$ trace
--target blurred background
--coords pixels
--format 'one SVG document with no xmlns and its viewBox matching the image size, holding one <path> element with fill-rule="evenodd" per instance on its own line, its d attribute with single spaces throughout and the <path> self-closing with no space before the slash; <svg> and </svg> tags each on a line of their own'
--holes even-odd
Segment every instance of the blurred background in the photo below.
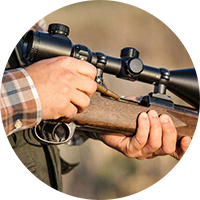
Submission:
<svg viewBox="0 0 200 200">
<path fill-rule="evenodd" d="M 52 23 L 62 23 L 70 27 L 70 32 L 69 37 L 74 44 L 81 44 L 86 46 L 95 52 L 99 51 L 111 56 L 120 57 L 120 50 L 125 47 L 135 47 L 140 53 L 140 57 L 144 64 L 160 68 L 163 67 L 170 70 L 175 69 L 194 67 L 186 50 L 181 42 L 177 37 L 166 25 L 150 14 L 138 8 L 122 3 L 106 1 L 89 1 L 75 4 L 62 8 L 52 13 L 45 17 L 47 24 Z M 178 163 L 175 159 L 168 156 L 160 157 L 150 160 L 145 160 L 141 161 L 128 158 L 116 151 L 104 145 L 103 143 L 89 139 L 84 145 L 70 147 L 63 145 L 59 147 L 63 159 L 70 163 L 80 163 L 77 167 L 69 173 L 63 176 L 63 192 L 72 196 L 89 199 L 112 199 L 127 196 L 139 192 L 152 185 L 164 177 Z M 110 75 L 104 74 L 104 81 L 107 87 L 120 95 L 145 95 L 153 91 L 153 86 L 137 82 L 131 82 L 118 79 Z M 181 100 L 169 93 L 167 94 L 173 97 L 174 103 L 185 104 Z"/>
</svg>

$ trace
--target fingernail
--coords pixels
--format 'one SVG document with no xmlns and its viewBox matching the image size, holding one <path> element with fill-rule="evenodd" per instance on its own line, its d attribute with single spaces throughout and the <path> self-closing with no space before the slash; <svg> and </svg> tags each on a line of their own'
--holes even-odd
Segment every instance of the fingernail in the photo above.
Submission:
<svg viewBox="0 0 200 200">
<path fill-rule="evenodd" d="M 164 116 L 161 118 L 163 123 L 168 123 L 169 121 L 169 117 L 168 116 Z"/>
<path fill-rule="evenodd" d="M 141 117 L 144 119 L 147 119 L 147 114 L 145 113 L 141 113 Z"/>
<path fill-rule="evenodd" d="M 151 111 L 150 114 L 151 117 L 153 118 L 157 118 L 158 116 L 156 112 L 155 111 Z"/>
</svg>

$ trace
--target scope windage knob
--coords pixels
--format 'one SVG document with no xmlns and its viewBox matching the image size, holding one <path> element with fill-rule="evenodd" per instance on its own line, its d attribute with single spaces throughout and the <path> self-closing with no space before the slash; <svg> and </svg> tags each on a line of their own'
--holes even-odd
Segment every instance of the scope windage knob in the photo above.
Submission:
<svg viewBox="0 0 200 200">
<path fill-rule="evenodd" d="M 120 56 L 121 58 L 126 57 L 132 58 L 130 57 L 138 58 L 139 56 L 139 51 L 138 53 L 137 49 L 130 47 L 126 47 L 122 49 L 121 52 Z"/>
<path fill-rule="evenodd" d="M 139 76 L 139 74 L 143 71 L 144 67 L 142 61 L 138 58 L 132 58 L 128 59 L 125 63 L 126 63 L 126 66 L 128 74 L 135 78 Z"/>
<path fill-rule="evenodd" d="M 69 35 L 69 27 L 65 25 L 59 24 L 50 24 L 48 28 L 48 32 L 51 34 L 59 34 L 67 36 Z"/>
</svg>

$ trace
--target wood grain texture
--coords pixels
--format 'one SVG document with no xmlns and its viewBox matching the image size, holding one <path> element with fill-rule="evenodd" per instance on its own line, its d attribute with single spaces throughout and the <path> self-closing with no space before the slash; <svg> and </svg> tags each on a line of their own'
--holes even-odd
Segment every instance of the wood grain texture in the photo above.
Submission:
<svg viewBox="0 0 200 200">
<path fill-rule="evenodd" d="M 156 110 L 159 115 L 164 113 L 170 116 L 177 130 L 178 134 L 178 139 L 186 135 L 193 137 L 196 128 L 198 117 L 199 116 L 194 114 L 188 113 L 183 113 L 183 112 L 155 105 L 148 107 L 141 106 L 136 103 L 128 102 L 122 102 L 101 96 L 99 93 L 95 93 L 91 99 L 90 105 L 83 113 L 77 114 L 74 118 L 70 119 L 64 118 L 60 120 L 63 122 L 69 122 L 74 121 L 76 124 L 86 126 L 98 127 L 102 129 L 109 129 L 112 133 L 120 132 L 128 136 L 133 135 L 135 132 L 137 124 L 137 119 L 138 115 L 142 112 L 146 112 L 149 110 Z"/>
</svg>

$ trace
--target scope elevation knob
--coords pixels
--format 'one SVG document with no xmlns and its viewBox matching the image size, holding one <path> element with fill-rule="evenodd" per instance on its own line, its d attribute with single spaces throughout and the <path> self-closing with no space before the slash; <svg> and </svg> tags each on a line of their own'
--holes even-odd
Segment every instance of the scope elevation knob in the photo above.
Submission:
<svg viewBox="0 0 200 200">
<path fill-rule="evenodd" d="M 48 28 L 48 32 L 51 34 L 59 34 L 68 36 L 69 34 L 69 27 L 61 24 L 50 24 Z"/>
<path fill-rule="evenodd" d="M 135 57 L 133 58 L 138 58 L 139 56 L 139 51 L 138 53 L 137 49 L 130 47 L 126 47 L 122 49 L 121 52 L 120 56 L 121 58 L 126 57 L 131 58 Z"/>
</svg>

